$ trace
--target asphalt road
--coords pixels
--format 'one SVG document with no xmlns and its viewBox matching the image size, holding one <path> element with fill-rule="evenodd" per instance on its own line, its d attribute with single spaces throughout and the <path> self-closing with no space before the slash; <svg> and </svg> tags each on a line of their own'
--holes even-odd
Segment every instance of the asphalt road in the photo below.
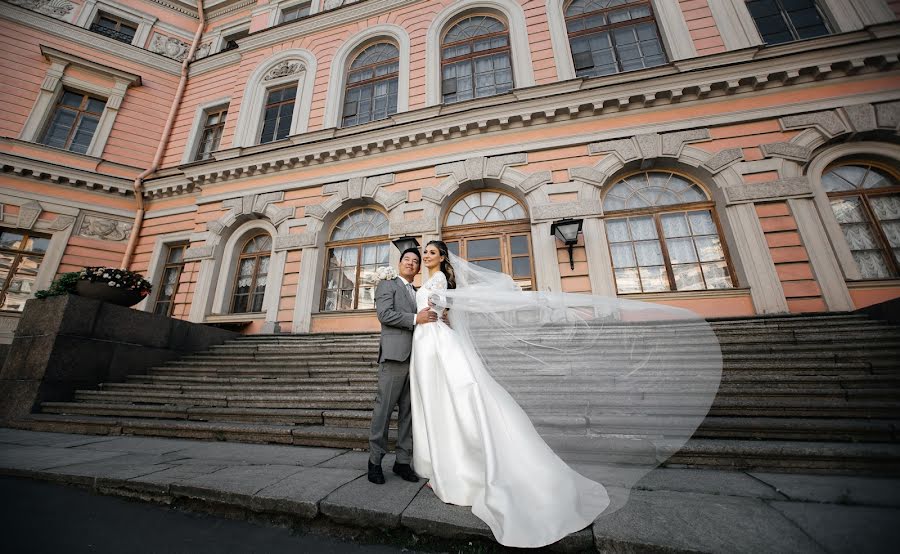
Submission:
<svg viewBox="0 0 900 554">
<path fill-rule="evenodd" d="M 128 553 L 132 554 L 155 553 L 262 553 L 269 554 L 286 553 L 297 554 L 316 553 L 389 554 L 412 551 L 386 545 L 362 545 L 316 535 L 299 535 L 289 529 L 259 525 L 202 514 L 191 513 L 162 506 L 93 494 L 81 489 L 20 478 L 0 477 L 0 532 L 2 551 L 8 553 Z"/>
</svg>

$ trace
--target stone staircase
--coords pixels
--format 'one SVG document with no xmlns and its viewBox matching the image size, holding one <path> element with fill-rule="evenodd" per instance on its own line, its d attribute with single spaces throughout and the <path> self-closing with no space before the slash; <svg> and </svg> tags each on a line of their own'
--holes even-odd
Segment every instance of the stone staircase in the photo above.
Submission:
<svg viewBox="0 0 900 554">
<path fill-rule="evenodd" d="M 714 320 L 710 322 L 720 342 L 724 361 L 723 379 L 711 411 L 693 437 L 666 465 L 677 466 L 843 473 L 900 474 L 900 327 L 854 314 L 823 314 Z M 249 335 L 126 379 L 123 383 L 102 383 L 97 390 L 78 390 L 72 402 L 44 402 L 39 412 L 12 425 L 33 430 L 106 434 L 127 434 L 365 449 L 375 387 L 377 334 Z M 672 334 L 667 356 L 690 352 L 691 343 Z M 660 326 L 655 333 L 672 332 Z"/>
</svg>

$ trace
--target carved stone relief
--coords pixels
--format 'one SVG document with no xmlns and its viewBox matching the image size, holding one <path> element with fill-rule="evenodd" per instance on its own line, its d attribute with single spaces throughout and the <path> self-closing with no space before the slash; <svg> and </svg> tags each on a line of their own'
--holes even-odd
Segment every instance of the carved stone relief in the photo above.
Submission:
<svg viewBox="0 0 900 554">
<path fill-rule="evenodd" d="M 267 81 L 284 77 L 305 71 L 305 67 L 303 63 L 298 61 L 285 60 L 275 66 L 266 73 L 264 80 Z"/>
<path fill-rule="evenodd" d="M 149 46 L 151 51 L 182 62 L 190 49 L 190 44 L 175 38 L 166 36 L 155 32 Z M 208 43 L 199 45 L 195 54 L 194 59 L 198 59 L 209 55 L 211 43 Z"/>
<path fill-rule="evenodd" d="M 77 235 L 87 238 L 117 242 L 122 242 L 127 240 L 130 234 L 133 222 L 107 218 L 98 216 L 85 214 L 77 231 Z"/>
<path fill-rule="evenodd" d="M 20 6 L 58 19 L 67 20 L 72 13 L 75 6 L 73 3 L 67 0 L 7 0 L 12 4 Z"/>
</svg>

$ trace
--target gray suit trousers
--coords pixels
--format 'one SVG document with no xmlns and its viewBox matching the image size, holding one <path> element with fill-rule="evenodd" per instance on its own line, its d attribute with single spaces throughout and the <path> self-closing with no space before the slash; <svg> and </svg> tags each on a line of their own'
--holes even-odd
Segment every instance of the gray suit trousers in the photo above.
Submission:
<svg viewBox="0 0 900 554">
<path fill-rule="evenodd" d="M 379 466 L 387 450 L 388 433 L 390 418 L 394 406 L 398 406 L 398 438 L 396 452 L 396 463 L 410 464 L 412 457 L 412 423 L 409 378 L 409 360 L 402 362 L 386 360 L 379 365 L 379 379 L 369 438 L 369 461 Z"/>
</svg>

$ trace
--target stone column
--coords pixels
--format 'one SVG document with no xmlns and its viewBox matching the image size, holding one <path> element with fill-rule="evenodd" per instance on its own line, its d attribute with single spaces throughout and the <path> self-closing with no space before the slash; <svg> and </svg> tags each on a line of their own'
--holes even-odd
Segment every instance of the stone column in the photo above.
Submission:
<svg viewBox="0 0 900 554">
<path fill-rule="evenodd" d="M 287 251 L 286 250 L 276 251 L 271 255 L 268 273 L 272 278 L 267 284 L 265 296 L 265 307 L 266 317 L 261 332 L 264 333 L 275 333 L 279 331 L 278 316 Z"/>
<path fill-rule="evenodd" d="M 582 229 L 592 293 L 596 295 L 615 297 L 617 293 L 613 276 L 612 261 L 609 251 L 607 238 L 603 221 L 599 218 L 588 218 L 584 220 Z"/>
<path fill-rule="evenodd" d="M 542 222 L 540 223 L 532 223 L 531 228 L 532 249 L 534 258 L 535 280 L 534 290 L 562 292 L 561 279 L 557 257 L 556 239 L 550 234 L 551 222 Z"/>
<path fill-rule="evenodd" d="M 762 228 L 752 203 L 744 203 L 728 206 L 725 212 L 734 235 L 738 253 L 745 269 L 750 286 L 751 298 L 757 314 L 785 313 L 789 311 L 783 289 L 775 268 Z"/>
<path fill-rule="evenodd" d="M 213 280 L 215 276 L 215 260 L 211 259 L 201 259 L 197 280 L 192 298 L 189 314 L 189 321 L 196 323 L 202 323 L 205 319 L 211 304 L 211 298 L 213 291 Z"/>
<path fill-rule="evenodd" d="M 788 204 L 796 222 L 803 243 L 806 249 L 810 264 L 821 291 L 823 299 L 830 311 L 852 311 L 854 306 L 840 267 L 828 240 L 825 228 L 819 216 L 813 200 L 808 198 L 788 199 Z"/>
<path fill-rule="evenodd" d="M 311 325 L 311 314 L 315 305 L 314 295 L 316 282 L 318 278 L 317 263 L 319 252 L 319 247 L 309 247 L 302 250 L 301 263 L 297 287 L 291 333 L 309 333 Z"/>
</svg>

